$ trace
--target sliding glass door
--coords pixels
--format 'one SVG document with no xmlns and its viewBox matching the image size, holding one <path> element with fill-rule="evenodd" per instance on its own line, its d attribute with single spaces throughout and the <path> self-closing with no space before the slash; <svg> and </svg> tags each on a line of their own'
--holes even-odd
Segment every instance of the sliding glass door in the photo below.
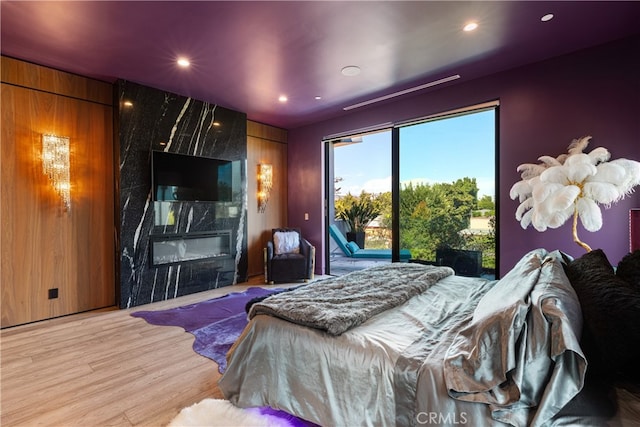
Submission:
<svg viewBox="0 0 640 427">
<path fill-rule="evenodd" d="M 333 274 L 339 275 L 383 262 L 391 262 L 391 247 L 392 237 L 390 221 L 391 215 L 391 129 L 386 129 L 381 131 L 348 136 L 332 141 L 327 145 L 328 163 L 332 166 L 327 173 L 330 190 L 327 196 L 329 208 L 329 226 L 333 226 L 329 234 L 328 270 Z M 356 259 L 350 255 L 351 249 L 345 247 L 344 242 L 354 242 L 362 250 L 384 250 L 383 254 L 377 253 L 377 258 L 365 258 L 364 251 L 360 253 L 361 258 Z M 388 259 L 382 256 L 388 252 Z"/>
<path fill-rule="evenodd" d="M 329 231 L 348 241 L 355 241 L 360 248 L 383 249 L 389 252 L 388 261 L 404 259 L 409 252 L 413 261 L 427 264 L 452 266 L 459 275 L 494 277 L 496 264 L 496 201 L 497 103 L 376 131 L 326 140 L 327 164 L 327 270 L 332 274 L 340 274 L 343 264 L 352 269 L 365 268 L 372 263 L 352 260 Z M 349 214 L 349 207 L 373 206 L 373 213 L 364 224 L 354 223 Z M 364 240 L 359 240 L 355 234 L 346 235 L 359 227 L 363 228 Z"/>
<path fill-rule="evenodd" d="M 495 275 L 495 223 L 496 155 L 496 110 L 492 108 L 485 111 L 464 113 L 405 126 L 399 127 L 399 189 L 398 204 L 399 242 L 400 248 L 410 250 L 413 259 L 432 264 L 453 266 L 457 274 L 470 276 Z"/>
</svg>

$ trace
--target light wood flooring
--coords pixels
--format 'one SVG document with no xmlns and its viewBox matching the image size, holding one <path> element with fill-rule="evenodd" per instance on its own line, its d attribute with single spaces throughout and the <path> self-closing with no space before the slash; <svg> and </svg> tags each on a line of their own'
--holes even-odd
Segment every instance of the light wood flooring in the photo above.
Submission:
<svg viewBox="0 0 640 427">
<path fill-rule="evenodd" d="M 230 292 L 240 292 L 251 286 L 264 286 L 261 276 L 245 283 L 125 310 L 107 309 L 58 318 L 6 329 L 0 331 L 0 355 L 1 359 L 0 380 L 0 425 L 4 427 L 17 426 L 164 426 L 174 418 L 181 409 L 208 397 L 223 398 L 216 382 L 220 376 L 216 362 L 195 353 L 192 348 L 194 337 L 179 327 L 154 326 L 141 319 L 130 316 L 131 312 L 143 310 L 158 310 L 180 306 L 220 296 Z"/>
</svg>

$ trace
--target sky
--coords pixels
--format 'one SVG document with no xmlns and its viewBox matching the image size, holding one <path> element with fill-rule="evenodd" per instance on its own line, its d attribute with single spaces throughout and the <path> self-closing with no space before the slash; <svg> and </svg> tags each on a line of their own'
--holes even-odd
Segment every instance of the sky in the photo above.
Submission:
<svg viewBox="0 0 640 427">
<path fill-rule="evenodd" d="M 452 182 L 463 177 L 476 178 L 479 191 L 478 198 L 487 195 L 495 197 L 495 112 L 492 110 L 400 128 L 400 176 L 401 186 L 410 182 L 419 183 Z M 363 136 L 363 142 L 337 147 L 334 152 L 335 177 L 344 179 L 335 186 L 341 188 L 340 194 L 359 194 L 362 190 L 373 193 L 391 191 L 391 130 Z"/>
</svg>

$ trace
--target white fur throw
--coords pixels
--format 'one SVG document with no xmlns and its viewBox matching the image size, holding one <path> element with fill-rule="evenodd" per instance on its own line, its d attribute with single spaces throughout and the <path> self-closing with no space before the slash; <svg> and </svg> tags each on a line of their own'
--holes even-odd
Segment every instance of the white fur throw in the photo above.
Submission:
<svg viewBox="0 0 640 427">
<path fill-rule="evenodd" d="M 226 400 L 214 399 L 209 398 L 186 408 L 182 409 L 180 413 L 171 421 L 168 427 L 277 427 L 289 427 L 290 425 L 286 420 L 267 414 L 260 414 L 258 409 L 243 409 L 235 406 Z"/>
<path fill-rule="evenodd" d="M 283 231 L 276 231 L 273 236 L 275 249 L 275 254 L 300 253 L 300 247 L 299 234 L 295 231 L 281 232 Z"/>
</svg>

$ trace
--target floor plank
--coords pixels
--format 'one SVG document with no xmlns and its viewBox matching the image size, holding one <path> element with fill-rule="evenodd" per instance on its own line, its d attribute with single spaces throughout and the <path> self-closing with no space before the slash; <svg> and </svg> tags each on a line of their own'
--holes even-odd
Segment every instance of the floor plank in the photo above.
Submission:
<svg viewBox="0 0 640 427">
<path fill-rule="evenodd" d="M 0 330 L 0 423 L 3 427 L 40 425 L 49 426 L 165 426 L 180 410 L 207 397 L 223 398 L 216 382 L 220 376 L 216 363 L 195 353 L 192 348 L 194 337 L 181 328 L 150 325 L 142 319 L 130 316 L 132 312 L 144 310 L 160 310 L 190 304 L 224 295 L 230 292 L 241 292 L 252 286 L 264 286 L 260 276 L 247 283 L 186 296 L 170 300 L 124 310 L 112 308 L 53 319 Z M 270 287 L 282 287 L 288 285 L 279 284 Z"/>
</svg>

